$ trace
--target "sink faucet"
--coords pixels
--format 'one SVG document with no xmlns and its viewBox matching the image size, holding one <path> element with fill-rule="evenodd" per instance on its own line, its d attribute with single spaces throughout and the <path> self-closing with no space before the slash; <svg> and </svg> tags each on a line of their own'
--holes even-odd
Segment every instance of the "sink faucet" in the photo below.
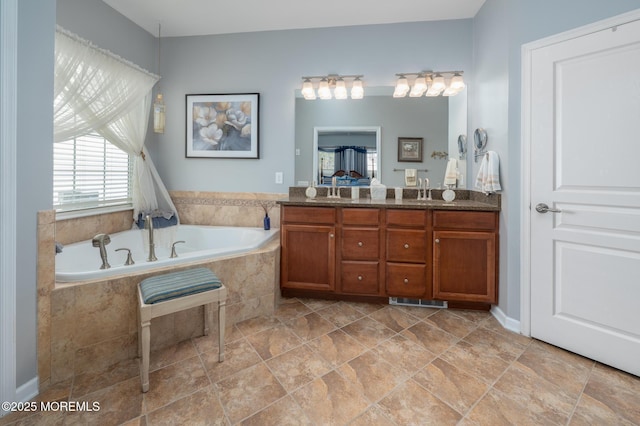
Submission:
<svg viewBox="0 0 640 426">
<path fill-rule="evenodd" d="M 146 261 L 156 261 L 157 259 L 155 254 L 154 241 L 153 230 L 154 230 L 151 216 L 148 213 L 145 217 L 145 222 L 144 229 L 148 229 L 149 233 L 149 241 L 148 239 L 149 247 L 149 255 Z"/>
<path fill-rule="evenodd" d="M 110 266 L 107 260 L 107 255 L 105 246 L 110 243 L 110 238 L 108 234 L 97 234 L 92 240 L 93 247 L 99 247 L 100 251 L 100 254 L 102 262 L 100 269 L 109 269 Z"/>
</svg>

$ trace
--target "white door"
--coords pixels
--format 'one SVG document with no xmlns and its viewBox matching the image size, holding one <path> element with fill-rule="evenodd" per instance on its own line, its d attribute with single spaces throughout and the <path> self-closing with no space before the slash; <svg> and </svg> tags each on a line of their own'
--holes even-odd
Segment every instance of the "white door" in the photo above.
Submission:
<svg viewBox="0 0 640 426">
<path fill-rule="evenodd" d="M 529 131 L 530 157 L 530 321 L 531 336 L 640 376 L 640 22 L 636 21 L 532 49 L 530 59 L 530 117 L 523 120 L 525 131 Z M 550 208 L 546 213 L 543 204 Z"/>
</svg>

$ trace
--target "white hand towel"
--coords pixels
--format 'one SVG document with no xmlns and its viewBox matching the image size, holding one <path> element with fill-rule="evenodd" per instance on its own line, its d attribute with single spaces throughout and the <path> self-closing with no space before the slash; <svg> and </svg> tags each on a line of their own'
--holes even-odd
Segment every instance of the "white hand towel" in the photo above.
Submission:
<svg viewBox="0 0 640 426">
<path fill-rule="evenodd" d="M 497 153 L 493 151 L 488 151 L 483 157 L 475 183 L 475 187 L 488 194 L 501 190 L 501 186 L 499 180 L 499 158 Z"/>
<path fill-rule="evenodd" d="M 444 180 L 444 184 L 445 186 L 449 185 L 454 186 L 456 185 L 457 177 L 457 160 L 453 158 L 450 158 L 447 165 Z"/>
<path fill-rule="evenodd" d="M 405 185 L 409 187 L 412 187 L 417 185 L 417 169 L 405 169 Z"/>
</svg>

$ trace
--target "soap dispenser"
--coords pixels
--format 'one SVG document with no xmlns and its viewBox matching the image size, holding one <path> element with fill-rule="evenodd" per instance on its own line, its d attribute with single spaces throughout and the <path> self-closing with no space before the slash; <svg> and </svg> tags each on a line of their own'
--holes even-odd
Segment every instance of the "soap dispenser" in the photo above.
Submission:
<svg viewBox="0 0 640 426">
<path fill-rule="evenodd" d="M 305 194 L 307 198 L 313 199 L 316 197 L 317 191 L 315 187 L 315 181 L 313 181 L 313 184 L 306 189 Z"/>
</svg>

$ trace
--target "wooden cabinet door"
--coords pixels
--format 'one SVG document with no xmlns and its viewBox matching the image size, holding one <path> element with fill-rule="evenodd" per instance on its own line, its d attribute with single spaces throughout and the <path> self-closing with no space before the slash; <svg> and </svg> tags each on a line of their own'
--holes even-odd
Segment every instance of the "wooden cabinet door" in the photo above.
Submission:
<svg viewBox="0 0 640 426">
<path fill-rule="evenodd" d="M 281 258 L 281 286 L 288 288 L 329 291 L 333 292 L 335 288 L 335 268 L 336 263 L 335 246 L 335 227 L 320 225 L 291 225 L 282 225 L 281 232 L 281 243 L 282 247 Z"/>
<path fill-rule="evenodd" d="M 496 233 L 490 232 L 438 231 L 433 231 L 433 298 L 438 300 L 497 303 L 496 266 Z"/>
</svg>

